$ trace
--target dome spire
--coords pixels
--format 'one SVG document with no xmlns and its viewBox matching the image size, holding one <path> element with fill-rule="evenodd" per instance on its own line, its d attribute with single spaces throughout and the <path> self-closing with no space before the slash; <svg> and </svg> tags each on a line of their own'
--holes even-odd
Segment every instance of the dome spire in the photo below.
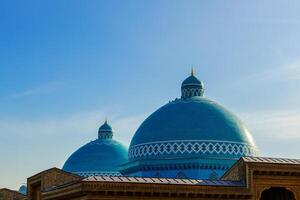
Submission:
<svg viewBox="0 0 300 200">
<path fill-rule="evenodd" d="M 107 117 L 106 117 L 103 125 L 101 126 L 100 127 L 98 131 L 98 139 L 112 139 L 113 135 L 113 131 L 111 126 L 108 123 Z"/>
<path fill-rule="evenodd" d="M 183 81 L 182 85 L 181 86 L 181 94 L 182 92 L 181 98 L 186 99 L 197 96 L 203 96 L 204 91 L 204 87 L 201 81 L 196 77 L 195 78 L 195 73 L 193 65 L 192 66 L 191 71 L 191 75 Z"/>
<path fill-rule="evenodd" d="M 195 72 L 194 70 L 194 66 L 192 64 L 191 71 L 191 76 L 194 76 Z"/>
</svg>

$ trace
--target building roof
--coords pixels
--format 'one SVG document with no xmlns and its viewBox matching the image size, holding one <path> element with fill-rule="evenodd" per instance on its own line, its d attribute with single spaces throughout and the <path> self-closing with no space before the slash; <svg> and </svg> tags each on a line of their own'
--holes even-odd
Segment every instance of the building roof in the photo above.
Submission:
<svg viewBox="0 0 300 200">
<path fill-rule="evenodd" d="M 283 187 L 289 187 L 293 184 L 293 191 L 297 194 L 300 177 L 300 169 L 299 160 L 295 159 L 267 158 L 241 158 L 234 167 L 239 170 L 231 170 L 226 179 L 214 181 L 210 180 L 189 179 L 157 178 L 127 177 L 122 176 L 118 177 L 98 176 L 93 176 L 86 178 L 81 178 L 68 173 L 62 172 L 60 174 L 58 169 L 50 169 L 35 175 L 36 179 L 28 179 L 29 193 L 32 188 L 38 184 L 41 186 L 42 196 L 48 199 L 68 199 L 82 197 L 90 197 L 91 194 L 94 198 L 117 199 L 124 198 L 133 199 L 142 198 L 163 199 L 167 198 L 186 199 L 217 199 L 254 199 L 256 194 L 255 186 L 262 183 L 261 180 L 264 180 L 264 186 L 269 187 L 277 186 L 278 182 Z M 272 168 L 267 164 L 276 161 Z M 261 191 L 266 190 L 263 186 Z"/>
<path fill-rule="evenodd" d="M 110 176 L 92 176 L 87 178 L 83 179 L 83 181 L 92 182 L 94 181 L 99 182 L 104 182 L 125 183 L 134 183 L 155 184 L 165 184 L 186 185 L 197 185 L 218 186 L 243 186 L 243 183 L 239 181 L 232 181 L 212 180 L 207 180 L 187 179 L 183 179 L 163 178 L 154 178 L 136 177 L 132 177 L 118 176 L 114 177 Z"/>
<path fill-rule="evenodd" d="M 241 159 L 245 162 L 252 163 L 266 163 L 275 164 L 273 163 L 280 164 L 293 164 L 300 165 L 300 159 L 295 159 L 283 158 L 279 158 L 263 157 L 244 157 Z"/>
</svg>

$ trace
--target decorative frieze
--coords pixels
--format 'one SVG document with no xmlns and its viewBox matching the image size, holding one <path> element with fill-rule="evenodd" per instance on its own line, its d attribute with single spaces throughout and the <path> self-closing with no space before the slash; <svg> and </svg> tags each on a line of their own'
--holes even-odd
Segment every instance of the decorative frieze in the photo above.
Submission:
<svg viewBox="0 0 300 200">
<path fill-rule="evenodd" d="M 143 158 L 160 157 L 171 155 L 173 156 L 176 155 L 180 156 L 185 155 L 195 155 L 199 156 L 204 155 L 210 155 L 214 156 L 219 155 L 230 155 L 235 157 L 248 156 L 256 156 L 257 152 L 255 147 L 245 143 L 241 143 L 228 141 L 220 141 L 198 140 L 186 140 L 184 141 L 164 141 L 149 143 L 145 143 L 137 145 L 131 146 L 129 150 L 129 159 L 132 160 Z"/>
</svg>

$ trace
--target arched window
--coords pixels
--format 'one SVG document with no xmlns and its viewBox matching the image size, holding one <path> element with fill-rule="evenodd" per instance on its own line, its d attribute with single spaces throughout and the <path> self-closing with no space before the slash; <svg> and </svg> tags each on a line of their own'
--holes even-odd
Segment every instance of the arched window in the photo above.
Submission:
<svg viewBox="0 0 300 200">
<path fill-rule="evenodd" d="M 293 192 L 290 191 L 282 187 L 271 187 L 271 188 L 266 190 L 262 192 L 260 200 L 296 200 L 294 195 Z"/>
</svg>

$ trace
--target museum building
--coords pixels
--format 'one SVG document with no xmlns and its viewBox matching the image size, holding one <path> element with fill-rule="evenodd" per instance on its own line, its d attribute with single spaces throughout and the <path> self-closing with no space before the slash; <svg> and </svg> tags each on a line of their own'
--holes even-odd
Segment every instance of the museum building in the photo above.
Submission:
<svg viewBox="0 0 300 200">
<path fill-rule="evenodd" d="M 54 168 L 46 170 L 27 179 L 27 195 L 16 196 L 16 192 L 5 189 L 0 190 L 0 199 L 26 199 L 30 200 L 81 199 L 212 199 L 291 200 L 300 200 L 300 159 L 269 158 L 259 157 L 259 153 L 253 138 L 250 132 L 239 118 L 222 106 L 204 96 L 204 85 L 195 75 L 193 69 L 191 73 L 181 84 L 181 97 L 171 101 L 154 112 L 139 126 L 132 139 L 128 149 L 119 142 L 113 139 L 113 135 L 116 134 L 106 120 L 99 128 L 97 139 L 84 145 L 74 152 L 66 161 L 62 169 Z M 10 198 L 9 194 L 15 196 Z"/>
</svg>

